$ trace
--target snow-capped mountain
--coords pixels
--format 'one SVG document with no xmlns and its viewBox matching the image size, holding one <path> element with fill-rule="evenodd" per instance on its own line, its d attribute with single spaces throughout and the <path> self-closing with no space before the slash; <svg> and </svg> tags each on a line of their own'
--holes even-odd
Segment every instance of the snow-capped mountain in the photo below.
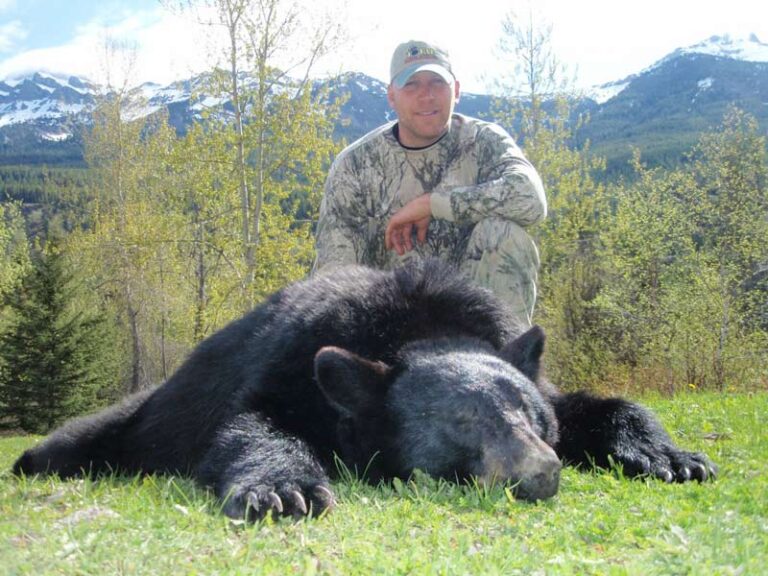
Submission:
<svg viewBox="0 0 768 576">
<path fill-rule="evenodd" d="M 601 92 L 592 94 L 591 120 L 580 133 L 580 137 L 591 141 L 593 150 L 607 157 L 610 163 L 624 166 L 631 155 L 631 147 L 638 147 L 649 161 L 673 164 L 696 142 L 700 134 L 719 125 L 728 106 L 735 105 L 754 116 L 764 127 L 768 126 L 768 46 L 753 35 L 743 39 L 734 39 L 728 36 L 715 36 L 689 47 L 678 49 L 644 70 L 627 78 L 600 87 Z"/>
<path fill-rule="evenodd" d="M 44 119 L 53 120 L 64 116 L 80 114 L 91 106 L 93 101 L 94 86 L 76 77 L 63 78 L 37 73 L 30 77 L 0 82 L 0 127 L 15 124 L 33 122 Z M 53 139 L 62 139 L 62 133 L 53 131 L 49 136 Z"/>
<path fill-rule="evenodd" d="M 55 125 L 57 121 L 67 117 L 71 118 L 89 114 L 92 110 L 98 95 L 104 92 L 102 88 L 83 79 L 74 76 L 66 78 L 43 73 L 36 73 L 27 77 L 0 82 L 0 128 L 15 124 L 38 123 L 48 123 Z M 153 83 L 145 83 L 134 89 L 132 93 L 141 97 L 142 106 L 133 112 L 137 116 L 147 115 L 177 103 L 189 101 L 192 88 L 192 80 L 164 86 Z"/>
<path fill-rule="evenodd" d="M 728 36 L 715 36 L 694 45 L 676 50 L 649 67 L 629 77 L 597 87 L 587 95 L 578 108 L 589 110 L 591 120 L 578 136 L 591 141 L 593 150 L 608 157 L 609 163 L 625 164 L 631 145 L 656 155 L 658 161 L 672 161 L 693 143 L 701 132 L 719 124 L 727 107 L 734 103 L 756 117 L 764 126 L 768 126 L 768 46 L 754 36 L 737 40 Z M 81 78 L 52 76 L 40 73 L 27 77 L 0 82 L 0 164 L 60 163 L 75 164 L 82 162 L 82 142 L 80 134 L 102 89 Z M 136 117 L 167 109 L 171 124 L 182 133 L 206 108 L 225 109 L 227 99 L 211 97 L 206 74 L 164 86 L 147 82 L 134 90 L 143 103 L 131 113 Z M 348 94 L 336 133 L 350 141 L 391 118 L 392 113 L 386 100 L 386 86 L 381 82 L 360 73 L 348 73 L 327 82 L 332 96 Z M 492 97 L 485 95 L 462 94 L 457 111 L 475 116 L 491 117 Z M 253 80 L 242 78 L 245 84 Z"/>
<path fill-rule="evenodd" d="M 0 164 L 51 162 L 49 163 L 77 163 L 82 160 L 82 146 L 81 131 L 88 123 L 98 97 L 106 94 L 105 89 L 82 78 L 57 76 L 44 73 L 36 73 L 26 77 L 10 79 L 0 82 Z M 192 95 L 201 93 L 207 77 L 203 75 L 164 86 L 154 83 L 145 83 L 129 91 L 135 106 L 128 111 L 128 119 L 138 118 L 163 110 L 168 111 L 171 123 L 181 130 L 194 121 L 205 107 L 223 105 L 223 100 L 204 96 L 197 98 Z"/>
<path fill-rule="evenodd" d="M 729 35 L 713 36 L 703 41 L 687 47 L 677 49 L 649 67 L 626 78 L 595 86 L 586 91 L 586 95 L 597 103 L 602 104 L 617 96 L 634 80 L 641 76 L 650 74 L 667 63 L 683 57 L 701 55 L 752 63 L 768 63 L 768 44 L 762 43 L 756 35 L 752 34 L 747 37 L 739 38 L 734 38 Z"/>
</svg>

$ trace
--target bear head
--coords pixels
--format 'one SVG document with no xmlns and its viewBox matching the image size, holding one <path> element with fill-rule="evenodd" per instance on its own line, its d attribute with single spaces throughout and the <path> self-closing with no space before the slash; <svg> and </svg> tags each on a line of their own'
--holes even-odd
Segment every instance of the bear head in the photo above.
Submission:
<svg viewBox="0 0 768 576">
<path fill-rule="evenodd" d="M 331 347 L 322 348 L 315 357 L 316 380 L 328 400 L 339 412 L 338 437 L 342 462 L 361 471 L 371 480 L 395 477 L 407 477 L 416 469 L 451 480 L 473 479 L 482 484 L 508 482 L 513 486 L 517 497 L 530 500 L 546 499 L 557 492 L 561 465 L 552 447 L 557 443 L 557 423 L 552 406 L 537 385 L 544 335 L 537 326 L 497 351 L 483 341 L 467 338 L 430 339 L 410 343 L 404 347 L 392 365 L 363 358 L 347 350 Z"/>
</svg>

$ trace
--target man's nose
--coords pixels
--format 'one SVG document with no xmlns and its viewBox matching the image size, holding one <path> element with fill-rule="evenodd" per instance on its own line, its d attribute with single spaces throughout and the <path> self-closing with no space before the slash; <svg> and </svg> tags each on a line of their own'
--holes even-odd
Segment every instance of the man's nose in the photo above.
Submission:
<svg viewBox="0 0 768 576">
<path fill-rule="evenodd" d="M 435 93 L 435 89 L 433 85 L 428 83 L 420 87 L 418 94 L 420 98 L 433 98 Z"/>
</svg>

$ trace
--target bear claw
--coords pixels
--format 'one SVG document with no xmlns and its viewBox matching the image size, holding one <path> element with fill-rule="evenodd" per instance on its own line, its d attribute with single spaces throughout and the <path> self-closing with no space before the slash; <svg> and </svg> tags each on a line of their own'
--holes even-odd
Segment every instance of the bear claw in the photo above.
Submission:
<svg viewBox="0 0 768 576">
<path fill-rule="evenodd" d="M 289 493 L 293 502 L 293 508 L 299 513 L 294 513 L 294 515 L 299 517 L 308 515 L 308 508 L 305 500 L 302 494 L 298 490 L 294 490 Z"/>
<path fill-rule="evenodd" d="M 323 499 L 332 502 L 336 502 L 333 493 L 329 489 L 322 485 L 315 486 L 314 493 L 319 497 L 323 497 Z"/>
<path fill-rule="evenodd" d="M 263 518 L 268 512 L 272 511 L 279 515 L 283 513 L 284 509 L 283 503 L 280 497 L 274 492 L 270 491 L 265 497 L 260 497 L 255 491 L 250 491 L 246 493 L 245 502 L 245 512 L 248 517 L 252 516 L 256 518 Z"/>
<path fill-rule="evenodd" d="M 288 485 L 269 487 L 262 486 L 242 491 L 241 496 L 229 497 L 223 511 L 229 516 L 236 519 L 245 517 L 249 522 L 257 521 L 270 515 L 275 518 L 282 516 L 290 516 L 297 519 L 309 516 L 317 516 L 335 506 L 335 499 L 331 490 L 324 485 L 316 484 L 302 488 L 295 485 Z"/>
<path fill-rule="evenodd" d="M 662 469 L 657 475 L 660 479 L 667 483 L 672 483 L 674 480 L 674 475 L 671 470 L 667 469 Z"/>
<path fill-rule="evenodd" d="M 283 513 L 284 509 L 283 503 L 279 495 L 274 492 L 269 492 L 267 496 L 268 501 L 270 509 L 274 510 L 276 513 L 281 514 Z"/>
<path fill-rule="evenodd" d="M 717 467 L 704 455 L 696 453 L 685 453 L 689 461 L 678 469 L 677 480 L 681 482 L 696 480 L 701 482 L 714 479 L 717 475 Z"/>
<path fill-rule="evenodd" d="M 248 492 L 246 496 L 246 509 L 253 509 L 257 514 L 260 510 L 261 506 L 259 502 L 258 496 L 253 492 Z"/>
<path fill-rule="evenodd" d="M 705 481 L 714 479 L 717 476 L 718 470 L 717 466 L 711 462 L 707 461 L 704 463 L 698 462 L 695 467 L 692 476 L 695 479 L 699 481 Z"/>
</svg>

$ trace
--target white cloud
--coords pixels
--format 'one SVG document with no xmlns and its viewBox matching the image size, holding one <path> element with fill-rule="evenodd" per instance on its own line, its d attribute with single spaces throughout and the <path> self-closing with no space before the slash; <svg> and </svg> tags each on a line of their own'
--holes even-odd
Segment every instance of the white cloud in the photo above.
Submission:
<svg viewBox="0 0 768 576">
<path fill-rule="evenodd" d="M 113 84 L 119 85 L 127 73 L 129 83 L 152 81 L 162 83 L 188 78 L 192 75 L 211 68 L 218 63 L 224 63 L 225 32 L 223 27 L 200 24 L 206 19 L 206 13 L 174 13 L 159 7 L 153 10 L 135 12 L 128 14 L 118 22 L 106 27 L 97 19 L 79 26 L 73 39 L 65 45 L 29 51 L 12 57 L 0 62 L 0 79 L 22 76 L 34 71 L 44 71 L 54 74 L 74 74 L 86 77 L 98 83 L 105 83 L 108 73 Z M 344 62 L 341 54 L 332 65 L 334 73 L 340 70 L 362 69 L 353 66 L 362 62 Z M 284 52 L 288 60 L 300 50 L 296 44 L 302 39 L 299 34 Z M 124 50 L 107 57 L 106 41 L 122 46 Z M 303 15 L 310 15 L 312 6 L 308 5 Z"/>
<path fill-rule="evenodd" d="M 108 78 L 115 85 L 121 84 L 127 75 L 128 83 L 137 83 L 147 81 L 167 82 L 176 79 L 186 77 L 205 68 L 205 55 L 207 47 L 203 32 L 195 33 L 196 23 L 159 9 L 151 11 L 138 12 L 128 15 L 116 24 L 105 26 L 97 20 L 79 26 L 73 39 L 64 45 L 26 51 L 0 62 L 0 79 L 22 76 L 34 71 L 42 71 L 58 74 L 74 74 L 103 84 Z"/>
<path fill-rule="evenodd" d="M 222 30 L 201 25 L 191 15 L 176 15 L 165 12 L 161 14 L 154 24 L 137 31 L 135 36 L 140 46 L 138 53 L 137 66 L 144 78 L 158 82 L 165 82 L 188 77 L 211 67 L 221 50 Z"/>
<path fill-rule="evenodd" d="M 22 41 L 27 36 L 27 32 L 20 21 L 15 20 L 10 22 L 0 25 L 0 53 L 11 51 L 19 41 Z M 3 8 L 2 3 L 0 5 L 0 12 Z"/>
</svg>

